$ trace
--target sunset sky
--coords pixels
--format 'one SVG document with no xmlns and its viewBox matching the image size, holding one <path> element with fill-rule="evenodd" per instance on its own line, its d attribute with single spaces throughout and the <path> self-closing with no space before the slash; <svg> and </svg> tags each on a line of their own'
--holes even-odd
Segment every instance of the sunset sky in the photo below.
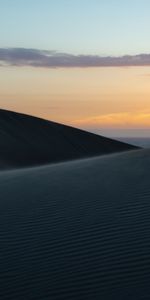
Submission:
<svg viewBox="0 0 150 300">
<path fill-rule="evenodd" d="M 150 31 L 150 0 L 144 0 L 67 0 L 0 0 L 0 34 L 1 38 L 0 51 L 0 107 L 46 118 L 54 121 L 61 122 L 109 136 L 150 136 Z"/>
</svg>

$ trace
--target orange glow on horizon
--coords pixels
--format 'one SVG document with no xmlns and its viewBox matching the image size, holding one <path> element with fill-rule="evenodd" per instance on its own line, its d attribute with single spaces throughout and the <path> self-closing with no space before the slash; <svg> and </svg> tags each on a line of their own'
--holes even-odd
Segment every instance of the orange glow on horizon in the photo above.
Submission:
<svg viewBox="0 0 150 300">
<path fill-rule="evenodd" d="M 141 112 L 135 113 L 129 113 L 123 112 L 125 113 L 115 113 L 98 116 L 95 116 L 87 118 L 76 120 L 73 122 L 71 123 L 74 125 L 80 127 L 85 126 L 83 127 L 106 128 L 128 128 L 126 129 L 135 128 L 150 128 L 150 112 L 148 113 L 139 113 Z"/>
<path fill-rule="evenodd" d="M 82 128 L 118 128 L 122 129 L 137 128 L 150 128 L 150 68 L 146 67 L 126 68 L 109 68 L 73 69 L 58 69 L 52 70 L 23 68 L 19 68 L 0 68 L 0 103 L 2 108 L 13 110 L 45 118 L 56 122 L 63 123 Z"/>
</svg>

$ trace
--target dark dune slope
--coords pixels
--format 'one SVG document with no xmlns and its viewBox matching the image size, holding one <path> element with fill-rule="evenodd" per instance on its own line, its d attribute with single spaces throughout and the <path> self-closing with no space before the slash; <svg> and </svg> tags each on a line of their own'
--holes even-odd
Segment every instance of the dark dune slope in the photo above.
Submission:
<svg viewBox="0 0 150 300">
<path fill-rule="evenodd" d="M 0 164 L 2 168 L 9 167 L 18 167 L 34 165 L 39 165 L 54 162 L 69 160 L 78 158 L 87 157 L 116 152 L 134 149 L 135 147 L 127 144 L 109 139 L 67 126 L 22 114 L 17 113 L 4 110 L 0 110 Z"/>
<path fill-rule="evenodd" d="M 139 150 L 125 153 L 58 164 L 15 171 L 0 172 L 0 299 L 22 300 L 26 299 L 77 300 L 89 300 L 93 299 L 102 300 L 133 300 L 150 299 L 150 170 L 150 150 Z"/>
</svg>

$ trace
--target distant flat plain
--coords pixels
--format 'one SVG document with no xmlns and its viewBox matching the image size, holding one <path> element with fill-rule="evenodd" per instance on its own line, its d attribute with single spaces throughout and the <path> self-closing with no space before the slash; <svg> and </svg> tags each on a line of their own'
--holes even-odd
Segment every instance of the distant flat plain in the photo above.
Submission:
<svg viewBox="0 0 150 300">
<path fill-rule="evenodd" d="M 144 148 L 150 148 L 150 137 L 138 137 L 140 138 L 134 137 L 129 137 L 131 138 L 125 137 L 119 137 L 121 138 L 116 138 L 114 139 L 119 140 L 123 142 L 124 142 L 137 146 Z"/>
</svg>

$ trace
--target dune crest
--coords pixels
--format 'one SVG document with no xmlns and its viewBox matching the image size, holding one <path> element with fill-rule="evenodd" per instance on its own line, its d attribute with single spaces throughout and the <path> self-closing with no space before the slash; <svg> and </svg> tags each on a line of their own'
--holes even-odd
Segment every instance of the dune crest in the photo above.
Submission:
<svg viewBox="0 0 150 300">
<path fill-rule="evenodd" d="M 23 114 L 0 109 L 0 167 L 1 169 L 17 167 L 18 168 L 22 167 L 46 164 L 88 157 L 136 149 L 136 147 L 122 142 L 117 141 L 71 127 Z"/>
</svg>

